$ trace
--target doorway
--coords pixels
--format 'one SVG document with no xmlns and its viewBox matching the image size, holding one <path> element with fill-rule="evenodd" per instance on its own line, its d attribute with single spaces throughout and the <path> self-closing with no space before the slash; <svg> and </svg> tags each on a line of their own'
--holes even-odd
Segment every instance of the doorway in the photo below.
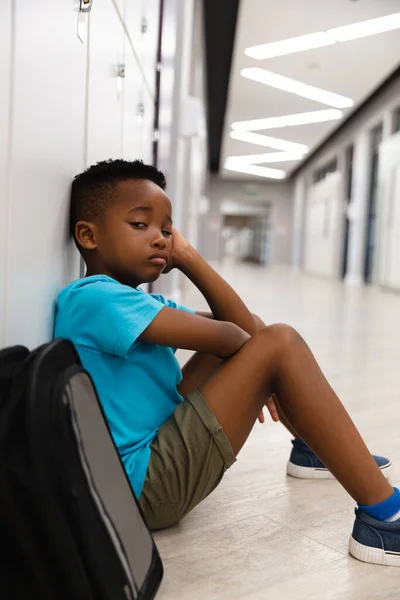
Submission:
<svg viewBox="0 0 400 600">
<path fill-rule="evenodd" d="M 224 215 L 222 231 L 222 256 L 224 261 L 231 262 L 240 262 L 257 264 L 263 266 L 267 266 L 269 261 L 270 247 L 270 232 L 268 214 L 248 215 L 242 214 L 240 215 Z"/>
</svg>

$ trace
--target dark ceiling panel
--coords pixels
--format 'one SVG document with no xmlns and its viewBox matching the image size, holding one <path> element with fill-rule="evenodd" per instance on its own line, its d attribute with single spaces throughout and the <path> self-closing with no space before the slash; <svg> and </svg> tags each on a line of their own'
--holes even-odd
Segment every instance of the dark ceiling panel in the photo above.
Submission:
<svg viewBox="0 0 400 600">
<path fill-rule="evenodd" d="M 222 137 L 228 90 L 231 64 L 239 4 L 240 0 L 204 0 L 204 11 L 207 73 L 207 100 L 208 122 L 209 164 L 211 172 L 219 172 L 219 167 Z"/>
</svg>

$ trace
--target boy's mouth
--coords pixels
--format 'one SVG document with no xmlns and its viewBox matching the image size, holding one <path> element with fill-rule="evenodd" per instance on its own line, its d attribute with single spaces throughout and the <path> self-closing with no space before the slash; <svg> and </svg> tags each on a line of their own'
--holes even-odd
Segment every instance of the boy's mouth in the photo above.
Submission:
<svg viewBox="0 0 400 600">
<path fill-rule="evenodd" d="M 165 252 L 156 252 L 149 257 L 149 259 L 152 263 L 160 266 L 164 266 L 167 264 L 168 260 L 168 254 Z"/>
</svg>

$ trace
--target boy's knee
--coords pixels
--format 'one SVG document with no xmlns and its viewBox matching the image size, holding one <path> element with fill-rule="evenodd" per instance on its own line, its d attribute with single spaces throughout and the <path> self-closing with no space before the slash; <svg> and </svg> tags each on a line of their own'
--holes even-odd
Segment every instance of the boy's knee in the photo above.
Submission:
<svg viewBox="0 0 400 600">
<path fill-rule="evenodd" d="M 299 333 L 292 327 L 288 325 L 280 323 L 278 323 L 266 327 L 257 334 L 262 337 L 266 343 L 270 344 L 274 343 L 279 350 L 285 350 L 300 342 L 303 342 L 303 339 Z"/>
<path fill-rule="evenodd" d="M 259 316 L 253 313 L 252 312 L 252 316 L 255 323 L 257 327 L 257 331 L 259 331 L 263 329 L 267 326 Z"/>
</svg>

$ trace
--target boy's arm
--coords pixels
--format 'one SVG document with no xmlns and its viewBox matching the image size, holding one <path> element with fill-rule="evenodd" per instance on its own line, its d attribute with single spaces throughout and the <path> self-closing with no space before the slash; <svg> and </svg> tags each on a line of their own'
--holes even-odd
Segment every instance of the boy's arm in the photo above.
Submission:
<svg viewBox="0 0 400 600">
<path fill-rule="evenodd" d="M 168 272 L 173 268 L 178 268 L 192 281 L 205 297 L 212 311 L 213 319 L 207 318 L 209 315 L 193 314 L 167 307 L 163 308 L 153 321 L 141 335 L 140 339 L 150 343 L 213 354 L 222 358 L 226 358 L 236 353 L 250 337 L 257 332 L 258 327 L 253 317 L 234 290 L 228 285 L 188 243 L 179 232 L 173 230 L 173 246 L 168 267 L 164 272 Z"/>
<path fill-rule="evenodd" d="M 214 319 L 220 321 L 227 321 L 235 324 L 252 336 L 257 332 L 258 327 L 252 315 L 238 295 L 228 283 L 213 269 L 183 237 L 183 236 L 174 230 L 173 235 L 173 261 L 172 265 L 182 271 L 194 284 L 204 296 L 211 310 Z"/>
<path fill-rule="evenodd" d="M 249 334 L 233 323 L 213 320 L 177 309 L 168 307 L 164 307 L 140 336 L 140 340 L 150 343 L 177 348 L 193 350 L 204 353 L 212 354 L 221 358 L 228 358 L 237 352 L 251 336 Z"/>
</svg>

